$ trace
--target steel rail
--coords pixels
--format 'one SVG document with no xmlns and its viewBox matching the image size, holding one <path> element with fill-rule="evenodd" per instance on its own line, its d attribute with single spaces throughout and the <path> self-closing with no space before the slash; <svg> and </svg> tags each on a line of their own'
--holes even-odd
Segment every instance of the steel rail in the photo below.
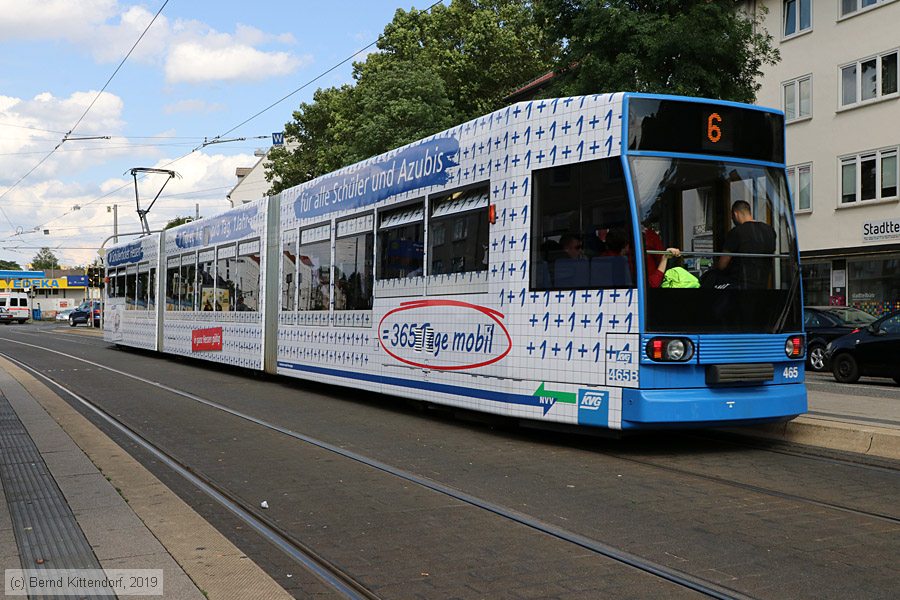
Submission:
<svg viewBox="0 0 900 600">
<path fill-rule="evenodd" d="M 273 524 L 253 513 L 247 505 L 160 448 L 103 409 L 48 376 L 1 351 L 0 356 L 6 359 L 62 391 L 129 439 L 222 506 L 289 557 L 303 566 L 343 597 L 352 600 L 376 600 L 380 598 L 337 567 Z"/>
<path fill-rule="evenodd" d="M 750 597 L 740 592 L 660 564 L 517 511 L 467 493 L 457 489 L 312 437 L 275 424 L 176 388 L 82 358 L 40 346 L 11 340 L 16 343 L 45 351 L 85 363 L 166 391 L 295 439 L 354 461 L 496 515 L 563 541 L 567 542 L 679 586 L 719 600 L 749 600 Z M 49 377 L 41 375 L 61 388 L 65 389 Z M 99 409 L 95 409 L 100 415 L 105 414 Z M 79 398 L 80 403 L 88 401 Z"/>
</svg>

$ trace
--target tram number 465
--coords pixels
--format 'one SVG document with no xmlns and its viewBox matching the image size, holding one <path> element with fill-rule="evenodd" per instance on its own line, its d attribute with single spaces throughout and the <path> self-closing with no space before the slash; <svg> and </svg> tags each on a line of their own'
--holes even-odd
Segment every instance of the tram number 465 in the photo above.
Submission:
<svg viewBox="0 0 900 600">
<path fill-rule="evenodd" d="M 795 379 L 799 377 L 799 367 L 795 366 L 784 367 L 783 376 L 784 379 Z"/>
</svg>

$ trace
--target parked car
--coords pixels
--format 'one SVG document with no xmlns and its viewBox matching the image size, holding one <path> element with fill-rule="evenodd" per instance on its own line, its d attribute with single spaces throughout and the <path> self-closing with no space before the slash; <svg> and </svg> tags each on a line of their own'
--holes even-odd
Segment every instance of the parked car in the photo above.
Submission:
<svg viewBox="0 0 900 600">
<path fill-rule="evenodd" d="M 69 315 L 76 309 L 68 309 L 62 310 L 57 312 L 56 317 L 56 321 L 68 321 Z"/>
<path fill-rule="evenodd" d="M 0 306 L 0 323 L 8 325 L 14 322 L 17 318 L 7 309 Z"/>
<path fill-rule="evenodd" d="M 870 324 L 832 341 L 826 347 L 826 358 L 831 365 L 834 378 L 840 383 L 855 383 L 861 375 L 891 378 L 900 385 L 900 312 L 896 312 L 878 319 Z"/>
<path fill-rule="evenodd" d="M 85 301 L 70 313 L 68 319 L 69 325 L 73 327 L 79 324 L 88 324 L 89 313 L 93 312 L 93 323 L 94 327 L 100 327 L 100 323 L 101 305 L 99 301 Z"/>
<path fill-rule="evenodd" d="M 869 325 L 877 318 L 857 308 L 830 306 L 810 306 L 804 308 L 804 322 L 807 338 L 807 367 L 813 371 L 825 371 L 828 367 L 825 357 L 825 348 L 828 342 L 847 334 L 854 330 Z"/>
</svg>

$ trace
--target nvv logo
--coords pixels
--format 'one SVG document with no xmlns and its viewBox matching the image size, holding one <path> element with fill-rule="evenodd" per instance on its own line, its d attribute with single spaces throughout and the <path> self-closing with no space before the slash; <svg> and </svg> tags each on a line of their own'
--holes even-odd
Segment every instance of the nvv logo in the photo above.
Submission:
<svg viewBox="0 0 900 600">
<path fill-rule="evenodd" d="M 582 410 L 596 411 L 602 408 L 603 404 L 608 401 L 609 391 L 579 390 L 579 408 Z"/>
</svg>

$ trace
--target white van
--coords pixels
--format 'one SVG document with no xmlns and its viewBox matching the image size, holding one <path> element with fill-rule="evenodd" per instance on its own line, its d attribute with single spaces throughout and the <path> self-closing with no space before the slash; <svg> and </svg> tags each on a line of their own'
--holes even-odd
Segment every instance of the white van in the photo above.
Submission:
<svg viewBox="0 0 900 600">
<path fill-rule="evenodd" d="M 0 307 L 7 308 L 14 316 L 16 321 L 20 323 L 25 323 L 31 317 L 30 310 L 30 301 L 27 294 L 22 292 L 0 292 Z"/>
</svg>

